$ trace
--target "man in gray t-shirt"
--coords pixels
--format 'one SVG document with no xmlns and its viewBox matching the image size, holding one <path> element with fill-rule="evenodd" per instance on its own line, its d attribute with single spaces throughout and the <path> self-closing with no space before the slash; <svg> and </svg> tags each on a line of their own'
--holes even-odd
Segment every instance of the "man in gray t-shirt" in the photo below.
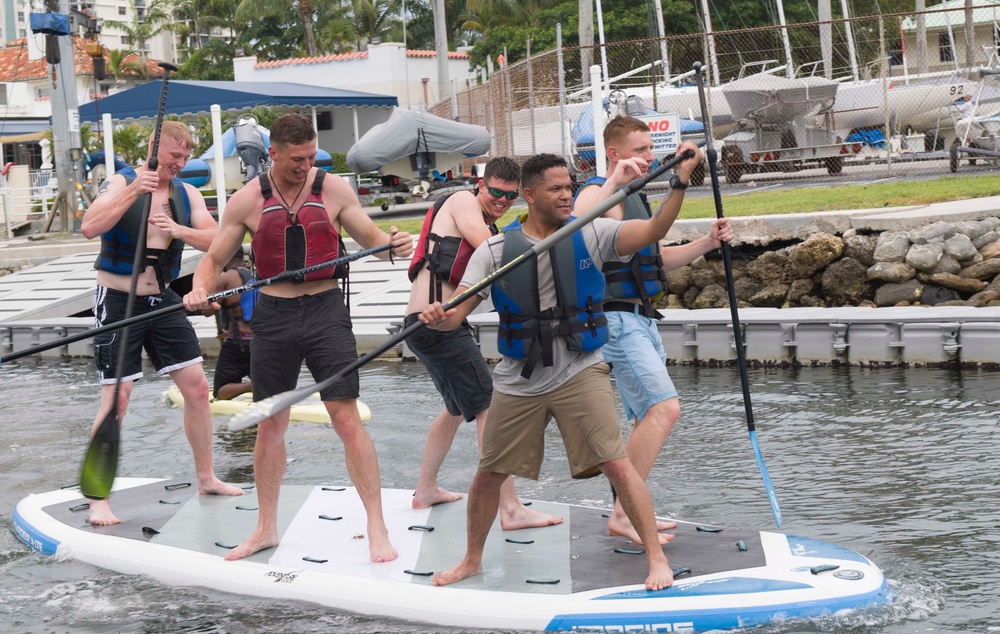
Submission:
<svg viewBox="0 0 1000 634">
<path fill-rule="evenodd" d="M 480 465 L 469 492 L 468 507 L 469 547 L 463 560 L 452 569 L 434 575 L 435 585 L 446 585 L 481 572 L 485 539 L 497 515 L 500 487 L 509 474 L 537 479 L 543 455 L 544 431 L 550 418 L 554 418 L 562 436 L 573 477 L 582 478 L 604 473 L 615 488 L 629 518 L 644 544 L 666 543 L 668 536 L 658 536 L 651 498 L 644 483 L 628 459 L 621 436 L 609 374 L 599 350 L 602 315 L 595 314 L 585 320 L 586 331 L 553 337 L 550 357 L 527 373 L 522 353 L 506 354 L 494 373 L 494 394 L 484 432 Z M 615 221 L 601 218 L 581 230 L 582 240 L 573 245 L 576 271 L 564 271 L 557 281 L 548 257 L 536 257 L 538 309 L 570 308 L 560 314 L 577 316 L 583 309 L 557 305 L 557 287 L 589 284 L 593 287 L 592 266 L 598 272 L 604 261 L 623 261 L 638 250 L 663 238 L 679 211 L 683 196 L 678 194 L 648 220 Z M 549 153 L 530 158 L 522 167 L 522 191 L 529 210 L 512 234 L 511 228 L 480 245 L 472 257 L 456 296 L 503 265 L 504 243 L 509 239 L 532 244 L 553 234 L 571 218 L 573 184 L 564 160 Z M 438 329 L 455 329 L 489 291 L 446 312 L 438 301 L 420 313 L 421 322 Z M 644 584 L 652 591 L 671 585 L 672 573 L 662 548 L 646 547 L 649 572 Z M 645 161 L 639 157 L 619 161 L 607 182 L 618 188 L 645 171 Z M 692 143 L 683 143 L 677 151 L 693 150 L 694 157 L 677 165 L 678 175 L 686 180 L 699 162 L 699 150 Z M 511 285 L 512 274 L 496 283 L 505 293 L 523 287 L 523 274 Z M 553 332 L 561 333 L 573 318 L 553 318 L 544 324 Z M 535 300 L 518 294 L 513 303 L 524 306 Z M 598 285 L 603 293 L 603 276 L 598 276 Z"/>
</svg>

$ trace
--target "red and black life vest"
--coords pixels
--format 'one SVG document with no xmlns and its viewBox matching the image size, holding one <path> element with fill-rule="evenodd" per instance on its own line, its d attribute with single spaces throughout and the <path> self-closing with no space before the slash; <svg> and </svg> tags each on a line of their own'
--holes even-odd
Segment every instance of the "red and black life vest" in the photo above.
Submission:
<svg viewBox="0 0 1000 634">
<path fill-rule="evenodd" d="M 433 223 L 439 211 L 451 194 L 435 202 L 426 214 L 419 239 L 408 270 L 408 275 L 411 282 L 415 280 L 421 269 L 426 265 L 430 274 L 429 295 L 429 302 L 443 301 L 443 280 L 457 287 L 460 283 L 475 247 L 463 238 L 458 236 L 440 236 L 432 232 Z M 497 235 L 499 231 L 494 223 L 487 223 L 492 235 Z M 434 249 L 430 248 L 433 241 Z"/>
<path fill-rule="evenodd" d="M 266 173 L 258 176 L 264 203 L 260 223 L 251 243 L 253 257 L 259 280 L 272 277 L 284 271 L 298 270 L 335 259 L 346 252 L 342 239 L 330 220 L 322 198 L 322 187 L 326 171 L 317 170 L 309 195 L 295 215 L 276 198 Z M 332 269 L 324 269 L 305 274 L 298 282 L 337 278 L 346 279 L 348 274 L 348 264 L 343 264 Z"/>
</svg>

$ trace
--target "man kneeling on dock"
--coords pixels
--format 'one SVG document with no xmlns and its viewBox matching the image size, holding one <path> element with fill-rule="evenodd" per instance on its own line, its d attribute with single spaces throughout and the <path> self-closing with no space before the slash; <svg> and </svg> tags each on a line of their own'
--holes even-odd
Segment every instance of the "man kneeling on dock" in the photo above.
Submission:
<svg viewBox="0 0 1000 634">
<path fill-rule="evenodd" d="M 598 350 L 608 337 L 602 305 L 605 283 L 601 268 L 605 261 L 626 261 L 631 254 L 663 238 L 680 209 L 684 193 L 678 189 L 652 219 L 622 221 L 600 218 L 552 247 L 552 251 L 516 269 L 476 297 L 446 312 L 439 301 L 422 311 L 419 319 L 433 328 L 454 329 L 492 290 L 500 321 L 498 341 L 503 358 L 494 371 L 494 392 L 482 442 L 482 456 L 468 499 L 468 546 L 464 559 L 455 566 L 434 576 L 435 585 L 447 585 L 481 572 L 485 540 L 497 514 L 500 488 L 510 474 L 537 479 L 544 454 L 544 430 L 553 416 L 562 435 L 573 478 L 589 478 L 603 472 L 615 488 L 627 516 L 644 544 L 659 544 L 652 501 L 641 477 L 629 461 L 622 439 L 607 365 Z M 530 158 L 522 167 L 522 185 L 529 212 L 481 245 L 471 258 L 454 298 L 561 228 L 571 217 L 574 187 L 564 160 L 549 153 Z M 672 573 L 662 548 L 646 548 L 649 573 L 645 582 L 647 589 L 658 590 L 672 584 Z M 621 186 L 643 173 L 646 165 L 640 157 L 620 161 L 608 181 Z M 699 162 L 698 147 L 684 142 L 677 153 L 690 149 L 695 156 L 677 165 L 678 175 L 686 180 Z"/>
</svg>

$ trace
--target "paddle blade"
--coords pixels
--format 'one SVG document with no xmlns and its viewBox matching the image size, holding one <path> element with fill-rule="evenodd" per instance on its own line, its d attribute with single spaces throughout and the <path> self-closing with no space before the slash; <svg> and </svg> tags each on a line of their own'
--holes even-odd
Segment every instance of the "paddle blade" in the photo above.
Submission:
<svg viewBox="0 0 1000 634">
<path fill-rule="evenodd" d="M 776 523 L 776 527 L 780 528 L 782 523 L 782 514 L 775 491 L 761 453 L 755 431 L 751 430 L 749 434 L 751 442 L 761 475 L 772 510 L 773 515 Z"/>
<path fill-rule="evenodd" d="M 116 409 L 112 409 L 101 423 L 97 431 L 91 440 L 83 463 L 80 481 L 81 492 L 88 499 L 101 500 L 106 499 L 110 493 L 117 470 L 120 439 L 120 423 Z"/>
</svg>

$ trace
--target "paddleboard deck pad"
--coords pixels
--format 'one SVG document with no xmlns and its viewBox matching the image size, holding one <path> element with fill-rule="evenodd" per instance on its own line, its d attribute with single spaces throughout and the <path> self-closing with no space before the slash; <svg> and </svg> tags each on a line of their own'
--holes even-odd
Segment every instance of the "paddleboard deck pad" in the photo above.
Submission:
<svg viewBox="0 0 1000 634">
<path fill-rule="evenodd" d="M 560 526 L 504 532 L 496 521 L 485 545 L 484 572 L 447 587 L 433 587 L 430 575 L 460 562 L 466 543 L 465 500 L 419 510 L 411 510 L 412 490 L 383 489 L 383 510 L 398 560 L 377 564 L 370 563 L 364 508 L 352 486 L 282 486 L 278 516 L 281 545 L 232 563 L 222 557 L 251 533 L 257 520 L 256 492 L 250 487 L 243 497 L 200 496 L 192 482 L 119 477 L 111 495 L 112 508 L 123 523 L 112 526 L 89 526 L 86 500 L 75 487 L 26 497 L 13 510 L 16 537 L 43 554 L 69 557 L 126 574 L 146 574 L 166 584 L 207 587 L 240 594 L 309 601 L 346 611 L 438 625 L 492 629 L 673 632 L 742 628 L 791 619 L 808 619 L 887 602 L 889 590 L 881 570 L 865 557 L 846 548 L 817 540 L 771 532 L 703 526 L 680 521 L 665 551 L 676 576 L 673 587 L 648 592 L 642 584 L 648 571 L 641 546 L 607 534 L 605 509 L 537 501 L 533 508 L 565 518 Z"/>
<path fill-rule="evenodd" d="M 314 394 L 309 399 L 290 407 L 290 420 L 294 421 L 320 423 L 330 423 L 330 418 L 325 406 L 320 399 L 318 394 Z M 210 409 L 213 414 L 230 416 L 240 414 L 253 404 L 252 393 L 243 393 L 230 400 L 220 400 L 210 397 Z M 166 396 L 173 406 L 183 407 L 184 399 L 176 385 L 171 385 L 166 392 Z M 356 402 L 362 422 L 371 420 L 371 412 L 369 408 L 364 402 L 357 400 Z"/>
</svg>

